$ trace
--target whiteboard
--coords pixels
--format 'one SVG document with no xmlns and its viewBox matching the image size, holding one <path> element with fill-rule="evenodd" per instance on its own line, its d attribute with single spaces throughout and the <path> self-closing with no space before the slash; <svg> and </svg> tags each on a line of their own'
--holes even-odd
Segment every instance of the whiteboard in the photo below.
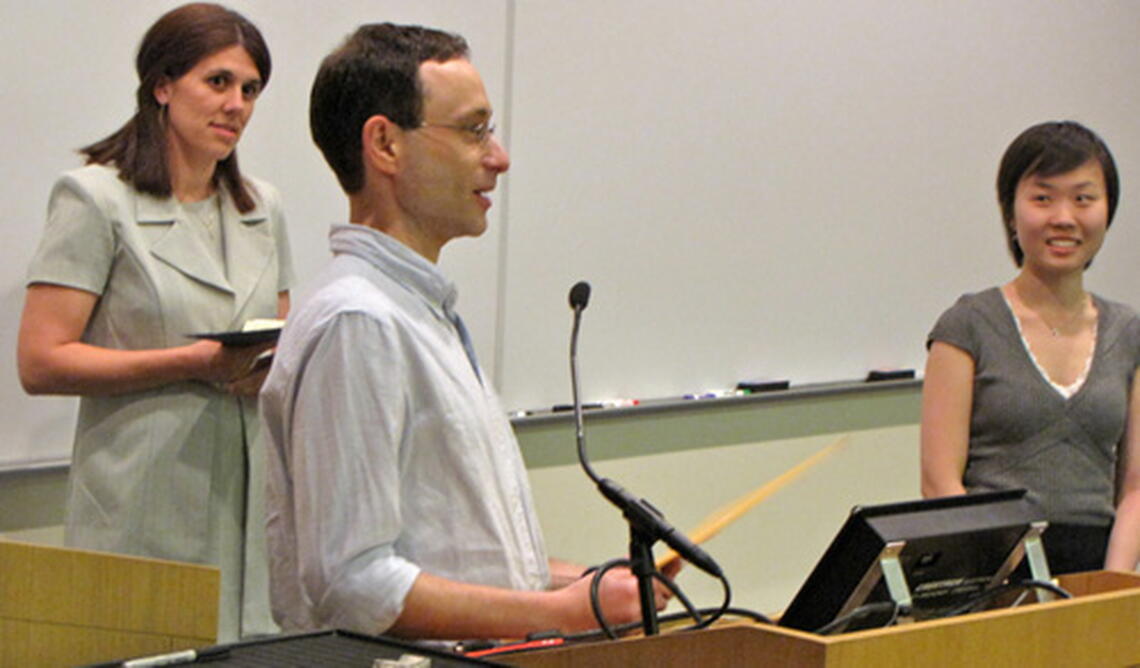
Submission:
<svg viewBox="0 0 1140 668">
<path fill-rule="evenodd" d="M 519 2 L 514 26 L 510 200 L 500 379 L 508 406 L 533 406 L 568 398 L 566 293 L 575 280 L 588 279 L 595 289 L 584 319 L 579 354 L 586 398 L 668 397 L 765 376 L 799 384 L 863 378 L 872 367 L 923 368 L 925 336 L 936 318 L 959 294 L 1007 281 L 1015 272 L 1005 248 L 993 184 L 1000 155 L 1018 132 L 1039 121 L 1071 117 L 1100 132 L 1115 153 L 1124 184 L 1121 207 L 1088 283 L 1107 296 L 1135 304 L 1140 272 L 1135 179 L 1140 177 L 1140 81 L 1139 2 L 833 0 L 682 2 L 579 0 L 573 3 Z"/>
<path fill-rule="evenodd" d="M 1135 305 L 1140 269 L 1130 256 L 1140 245 L 1130 180 L 1140 172 L 1138 4 L 1129 0 L 1043 3 L 1030 0 L 895 1 L 472 0 L 240 0 L 228 3 L 259 24 L 272 50 L 275 71 L 239 149 L 244 170 L 275 183 L 283 193 L 301 284 L 327 259 L 326 228 L 347 214 L 343 196 L 308 135 L 307 92 L 320 59 L 360 23 L 388 20 L 438 26 L 466 35 L 498 116 L 513 168 L 500 182 L 486 236 L 455 241 L 443 250 L 442 269 L 460 285 L 459 307 L 476 341 L 477 353 L 510 408 L 538 408 L 569 399 L 567 289 L 582 278 L 595 288 L 584 322 L 580 352 L 585 398 L 673 396 L 757 377 L 784 378 L 795 384 L 860 378 L 872 367 L 922 367 L 924 337 L 937 315 L 960 294 L 1008 280 L 1014 272 L 1004 247 L 992 183 L 1001 151 L 1018 132 L 1037 121 L 1072 117 L 1099 131 L 1115 152 L 1124 185 L 1117 221 L 1088 279 L 1093 290 Z M 176 2 L 131 0 L 2 0 L 6 127 L 3 191 L 9 231 L 0 250 L 0 286 L 8 317 L 0 337 L 9 354 L 0 358 L 0 412 L 9 429 L 0 449 L 0 470 L 67 461 L 74 423 L 75 400 L 25 396 L 17 381 L 14 354 L 26 263 L 39 239 L 49 187 L 59 173 L 80 163 L 73 150 L 116 129 L 133 111 L 133 53 L 146 27 Z"/>
</svg>

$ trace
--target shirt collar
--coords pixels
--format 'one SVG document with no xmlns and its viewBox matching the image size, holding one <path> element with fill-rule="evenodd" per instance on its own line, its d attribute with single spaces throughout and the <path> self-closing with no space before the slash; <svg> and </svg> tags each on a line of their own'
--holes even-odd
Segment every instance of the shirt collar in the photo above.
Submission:
<svg viewBox="0 0 1140 668">
<path fill-rule="evenodd" d="M 418 294 L 434 307 L 446 314 L 451 314 L 458 295 L 455 285 L 440 272 L 437 266 L 391 236 L 369 227 L 357 224 L 333 224 L 329 234 L 331 251 L 335 254 L 347 254 L 359 257 L 380 269 L 401 284 Z"/>
</svg>

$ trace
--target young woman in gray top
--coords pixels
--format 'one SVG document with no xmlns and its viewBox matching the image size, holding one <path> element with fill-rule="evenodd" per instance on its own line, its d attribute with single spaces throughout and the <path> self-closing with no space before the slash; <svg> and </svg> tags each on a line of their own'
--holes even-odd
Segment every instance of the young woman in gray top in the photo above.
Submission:
<svg viewBox="0 0 1140 668">
<path fill-rule="evenodd" d="M 1020 271 L 1008 284 L 963 297 L 939 319 L 929 337 L 922 414 L 922 490 L 927 497 L 1023 487 L 1051 525 L 1044 537 L 1051 569 L 1056 573 L 1101 569 L 1133 570 L 1140 558 L 1140 419 L 1140 395 L 1136 371 L 1140 361 L 1140 319 L 1129 307 L 1103 299 L 1084 290 L 1083 276 L 1103 241 L 1118 203 L 1119 185 L 1114 161 L 1106 145 L 1090 130 L 1074 122 L 1050 122 L 1028 128 L 1008 147 L 999 168 L 997 187 L 1009 249 Z"/>
</svg>

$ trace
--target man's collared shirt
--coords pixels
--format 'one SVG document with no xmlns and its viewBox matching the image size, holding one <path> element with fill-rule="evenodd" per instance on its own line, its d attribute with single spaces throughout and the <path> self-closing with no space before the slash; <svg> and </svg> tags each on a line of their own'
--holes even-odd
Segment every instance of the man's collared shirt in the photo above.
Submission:
<svg viewBox="0 0 1140 668">
<path fill-rule="evenodd" d="M 303 303 L 291 312 L 260 400 L 269 454 L 268 531 L 273 612 L 285 631 L 335 627 L 376 634 L 385 630 L 398 618 L 406 595 L 420 571 L 459 581 L 516 589 L 545 589 L 549 583 L 548 563 L 523 462 L 512 429 L 493 390 L 484 382 L 463 328 L 453 310 L 456 290 L 431 263 L 389 236 L 364 226 L 334 225 L 329 237 L 335 256 Z"/>
</svg>

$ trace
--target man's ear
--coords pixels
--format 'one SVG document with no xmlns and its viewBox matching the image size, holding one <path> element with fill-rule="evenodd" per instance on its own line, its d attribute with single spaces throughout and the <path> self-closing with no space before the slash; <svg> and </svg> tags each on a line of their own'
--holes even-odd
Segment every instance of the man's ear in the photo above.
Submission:
<svg viewBox="0 0 1140 668">
<path fill-rule="evenodd" d="M 383 115 L 375 115 L 366 120 L 362 128 L 362 147 L 363 159 L 366 165 L 383 173 L 390 174 L 395 173 L 397 160 L 402 147 L 401 144 L 403 132 L 400 127 Z"/>
</svg>

